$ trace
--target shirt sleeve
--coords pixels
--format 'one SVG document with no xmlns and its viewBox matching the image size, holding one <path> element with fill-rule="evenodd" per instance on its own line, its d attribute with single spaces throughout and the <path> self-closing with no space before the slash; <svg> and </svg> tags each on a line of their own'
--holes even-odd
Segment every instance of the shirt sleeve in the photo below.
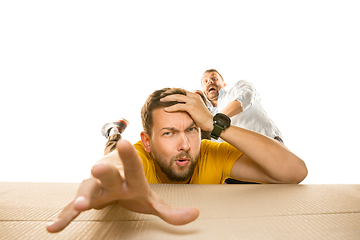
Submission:
<svg viewBox="0 0 360 240">
<path fill-rule="evenodd" d="M 228 94 L 229 99 L 230 101 L 234 101 L 236 100 L 240 102 L 241 104 L 242 110 L 245 111 L 252 105 L 256 95 L 256 91 L 254 85 L 250 83 L 243 80 L 240 80 L 231 88 Z"/>
<path fill-rule="evenodd" d="M 222 179 L 222 181 L 229 177 L 233 166 L 235 163 L 243 153 L 231 145 L 226 142 L 219 143 L 208 141 L 210 140 L 203 140 L 202 142 L 206 143 L 206 144 L 208 155 L 206 160 L 207 160 L 209 164 L 212 163 L 214 168 L 214 172 L 210 175 L 219 175 L 218 177 Z"/>
<path fill-rule="evenodd" d="M 231 145 L 225 142 L 221 143 L 218 144 L 220 145 L 219 147 L 223 150 L 218 152 L 221 153 L 222 157 L 223 173 L 224 180 L 230 176 L 232 168 L 235 163 L 240 157 L 243 153 Z"/>
<path fill-rule="evenodd" d="M 138 141 L 138 142 L 134 144 L 134 146 L 138 154 L 141 159 L 145 175 L 149 183 L 158 183 L 154 166 L 150 160 L 152 159 L 149 153 L 147 153 L 141 141 Z"/>
</svg>

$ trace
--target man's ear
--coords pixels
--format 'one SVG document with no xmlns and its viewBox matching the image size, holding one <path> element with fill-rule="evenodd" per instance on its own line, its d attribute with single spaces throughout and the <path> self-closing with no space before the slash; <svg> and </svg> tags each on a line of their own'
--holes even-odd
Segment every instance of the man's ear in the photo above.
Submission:
<svg viewBox="0 0 360 240">
<path fill-rule="evenodd" d="M 150 153 L 151 152 L 150 141 L 150 136 L 145 132 L 141 132 L 141 140 L 146 151 L 146 152 Z"/>
</svg>

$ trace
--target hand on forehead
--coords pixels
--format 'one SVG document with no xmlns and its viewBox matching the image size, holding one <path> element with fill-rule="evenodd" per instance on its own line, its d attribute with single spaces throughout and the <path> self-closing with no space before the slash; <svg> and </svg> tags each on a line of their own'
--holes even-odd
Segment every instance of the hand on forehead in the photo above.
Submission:
<svg viewBox="0 0 360 240">
<path fill-rule="evenodd" d="M 167 112 L 187 112 L 191 117 L 194 121 L 196 125 L 202 129 L 207 131 L 212 129 L 212 114 L 208 110 L 201 98 L 199 94 L 186 91 L 186 95 L 178 94 L 169 95 L 159 100 L 164 102 L 169 101 L 174 101 L 179 103 L 172 106 L 163 109 Z"/>
</svg>

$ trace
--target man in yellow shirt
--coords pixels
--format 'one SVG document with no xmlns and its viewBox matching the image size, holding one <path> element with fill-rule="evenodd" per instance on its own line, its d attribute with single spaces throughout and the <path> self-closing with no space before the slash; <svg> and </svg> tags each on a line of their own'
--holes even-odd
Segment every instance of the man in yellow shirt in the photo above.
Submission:
<svg viewBox="0 0 360 240">
<path fill-rule="evenodd" d="M 230 124 L 230 119 L 225 115 L 221 114 L 213 116 L 207 109 L 198 94 L 179 89 L 165 89 L 156 91 L 149 96 L 141 111 L 143 130 L 140 141 L 133 146 L 124 140 L 117 141 L 117 151 L 105 155 L 91 170 L 92 176 L 80 185 L 76 198 L 64 208 L 56 221 L 47 227 L 48 232 L 56 232 L 60 231 L 83 211 L 93 208 L 99 209 L 111 204 L 118 204 L 127 209 L 136 212 L 156 215 L 170 224 L 179 225 L 188 223 L 196 219 L 199 214 L 199 210 L 195 208 L 175 208 L 168 205 L 154 192 L 150 188 L 149 183 L 202 183 L 206 184 L 221 183 L 228 177 L 241 180 L 265 183 L 299 183 L 307 176 L 307 169 L 304 162 L 282 144 L 275 140 L 265 136 Z M 216 138 L 220 137 L 227 142 L 217 143 L 206 140 L 201 141 L 200 129 L 212 132 L 212 137 Z"/>
</svg>

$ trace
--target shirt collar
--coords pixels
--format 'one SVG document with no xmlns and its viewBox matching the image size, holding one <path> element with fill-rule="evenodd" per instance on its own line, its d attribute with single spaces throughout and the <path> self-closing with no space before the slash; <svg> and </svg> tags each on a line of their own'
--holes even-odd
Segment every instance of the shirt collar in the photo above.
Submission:
<svg viewBox="0 0 360 240">
<path fill-rule="evenodd" d="M 223 98 L 226 94 L 228 92 L 223 88 L 222 87 L 219 91 L 219 95 L 218 100 L 219 102 L 219 99 Z"/>
</svg>

